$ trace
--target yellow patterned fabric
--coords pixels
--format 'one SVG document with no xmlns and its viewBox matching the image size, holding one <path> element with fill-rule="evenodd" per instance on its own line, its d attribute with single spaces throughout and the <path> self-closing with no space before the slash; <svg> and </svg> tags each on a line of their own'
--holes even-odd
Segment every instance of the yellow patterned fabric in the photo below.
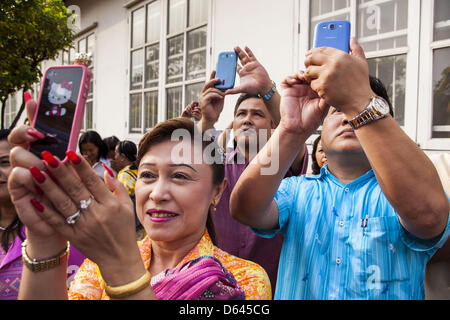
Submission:
<svg viewBox="0 0 450 320">
<path fill-rule="evenodd" d="M 117 178 L 125 187 L 126 188 L 129 195 L 132 196 L 134 195 L 135 184 L 136 184 L 138 170 L 136 169 L 130 169 L 131 165 L 128 165 L 119 172 Z"/>
<path fill-rule="evenodd" d="M 270 300 L 272 296 L 270 282 L 267 274 L 263 268 L 256 263 L 233 256 L 214 246 L 207 232 L 205 234 L 196 246 L 184 258 L 177 266 L 202 256 L 212 256 L 218 259 L 226 269 L 228 269 L 234 276 L 238 284 L 244 291 L 247 300 Z M 74 300 L 105 300 L 109 299 L 105 292 L 101 289 L 103 281 L 98 266 L 90 260 L 86 259 L 80 268 L 71 284 L 69 291 L 69 299 Z M 151 240 L 147 235 L 143 240 L 138 243 L 142 259 L 147 270 L 149 268 L 151 255 Z M 153 276 L 158 277 L 159 275 Z"/>
</svg>

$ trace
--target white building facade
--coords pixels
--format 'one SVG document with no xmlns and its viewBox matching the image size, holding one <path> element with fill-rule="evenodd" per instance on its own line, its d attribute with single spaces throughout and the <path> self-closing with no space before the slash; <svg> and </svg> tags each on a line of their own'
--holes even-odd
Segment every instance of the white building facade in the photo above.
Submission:
<svg viewBox="0 0 450 320">
<path fill-rule="evenodd" d="M 138 142 L 142 134 L 159 122 L 181 114 L 182 109 L 193 100 L 198 100 L 198 94 L 214 68 L 219 52 L 233 50 L 234 46 L 248 46 L 268 71 L 271 78 L 278 84 L 286 76 L 302 68 L 305 52 L 311 48 L 314 26 L 321 21 L 346 19 L 351 22 L 351 33 L 363 45 L 368 60 L 371 74 L 381 79 L 387 88 L 395 109 L 395 118 L 409 136 L 428 154 L 450 151 L 450 0 L 278 0 L 95 0 L 66 1 L 66 5 L 78 15 L 76 22 L 78 33 L 72 50 L 62 53 L 58 60 L 44 64 L 43 68 L 53 64 L 70 64 L 76 52 L 91 52 L 93 56 L 93 79 L 85 116 L 84 129 L 94 129 L 104 137 L 115 135 L 121 139 L 128 139 Z M 228 96 L 224 109 L 215 129 L 224 129 L 233 118 L 233 108 L 238 96 Z"/>
</svg>

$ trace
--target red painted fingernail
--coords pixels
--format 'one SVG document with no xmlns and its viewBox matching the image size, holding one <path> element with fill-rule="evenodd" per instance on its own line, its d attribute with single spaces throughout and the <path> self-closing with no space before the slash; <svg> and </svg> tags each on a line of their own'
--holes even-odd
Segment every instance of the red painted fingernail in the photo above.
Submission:
<svg viewBox="0 0 450 320">
<path fill-rule="evenodd" d="M 43 151 L 41 154 L 42 157 L 49 166 L 53 168 L 57 168 L 59 166 L 59 162 L 51 153 L 47 151 Z"/>
<path fill-rule="evenodd" d="M 34 129 L 28 129 L 27 132 L 30 136 L 35 137 L 33 138 L 41 139 L 45 138 L 45 134 L 42 133 Z"/>
<path fill-rule="evenodd" d="M 46 179 L 46 178 L 41 172 L 38 168 L 34 167 L 31 167 L 29 170 L 34 178 L 38 183 L 43 183 Z"/>
<path fill-rule="evenodd" d="M 114 175 L 110 168 L 109 168 L 104 164 L 102 162 L 102 165 L 106 171 L 107 171 L 110 176 L 114 178 Z"/>
<path fill-rule="evenodd" d="M 30 202 L 33 206 L 34 208 L 40 212 L 43 212 L 44 210 L 44 206 L 38 201 L 34 199 L 31 199 Z"/>
<path fill-rule="evenodd" d="M 31 98 L 32 98 L 30 93 L 27 91 L 24 93 L 24 100 L 26 104 Z"/>
<path fill-rule="evenodd" d="M 76 165 L 80 164 L 82 160 L 74 151 L 70 150 L 66 152 L 66 154 L 69 159 L 72 163 Z"/>
</svg>

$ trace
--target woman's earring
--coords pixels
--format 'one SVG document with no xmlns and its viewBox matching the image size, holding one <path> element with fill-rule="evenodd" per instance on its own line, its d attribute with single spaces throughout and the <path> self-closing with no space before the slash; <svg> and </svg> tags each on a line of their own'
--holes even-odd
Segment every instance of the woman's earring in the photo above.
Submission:
<svg viewBox="0 0 450 320">
<path fill-rule="evenodd" d="M 213 212 L 216 212 L 216 201 L 214 200 L 212 204 L 213 206 Z"/>
</svg>

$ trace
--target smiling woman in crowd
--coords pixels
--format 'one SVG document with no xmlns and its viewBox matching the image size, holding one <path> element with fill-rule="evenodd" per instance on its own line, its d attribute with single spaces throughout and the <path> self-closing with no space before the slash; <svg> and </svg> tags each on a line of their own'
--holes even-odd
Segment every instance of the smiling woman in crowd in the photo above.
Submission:
<svg viewBox="0 0 450 320">
<path fill-rule="evenodd" d="M 105 172 L 105 183 L 97 176 L 87 161 L 73 152 L 68 152 L 69 164 L 64 164 L 57 159 L 43 163 L 23 148 L 15 148 L 12 155 L 15 168 L 11 174 L 10 189 L 12 197 L 22 221 L 27 227 L 28 240 L 24 247 L 27 258 L 36 260 L 32 264 L 45 268 L 44 272 L 34 272 L 29 268 L 24 268 L 19 297 L 23 299 L 109 299 L 271 299 L 270 283 L 266 272 L 259 265 L 233 256 L 217 248 L 214 244 L 214 233 L 210 219 L 226 185 L 223 163 L 218 163 L 207 158 L 208 149 L 214 159 L 221 155 L 219 147 L 213 142 L 193 143 L 195 127 L 193 122 L 187 119 L 177 118 L 160 123 L 143 137 L 140 143 L 136 163 L 138 167 L 138 177 L 135 188 L 137 214 L 147 233 L 147 237 L 137 244 L 135 238 L 132 203 L 123 185 Z M 87 256 L 68 292 L 64 286 L 66 266 L 67 240 Z M 26 135 L 26 126 L 14 130 L 12 140 L 23 146 L 35 139 Z M 192 138 L 172 142 L 172 134 L 180 128 Z M 172 155 L 182 150 L 193 150 L 192 155 L 187 151 L 177 162 Z M 44 195 L 40 196 L 29 187 L 35 182 L 43 191 Z M 58 185 L 43 171 L 46 167 L 59 181 Z M 203 154 L 202 161 L 193 161 L 197 153 Z M 47 264 L 53 259 L 58 260 L 53 266 Z"/>
</svg>

